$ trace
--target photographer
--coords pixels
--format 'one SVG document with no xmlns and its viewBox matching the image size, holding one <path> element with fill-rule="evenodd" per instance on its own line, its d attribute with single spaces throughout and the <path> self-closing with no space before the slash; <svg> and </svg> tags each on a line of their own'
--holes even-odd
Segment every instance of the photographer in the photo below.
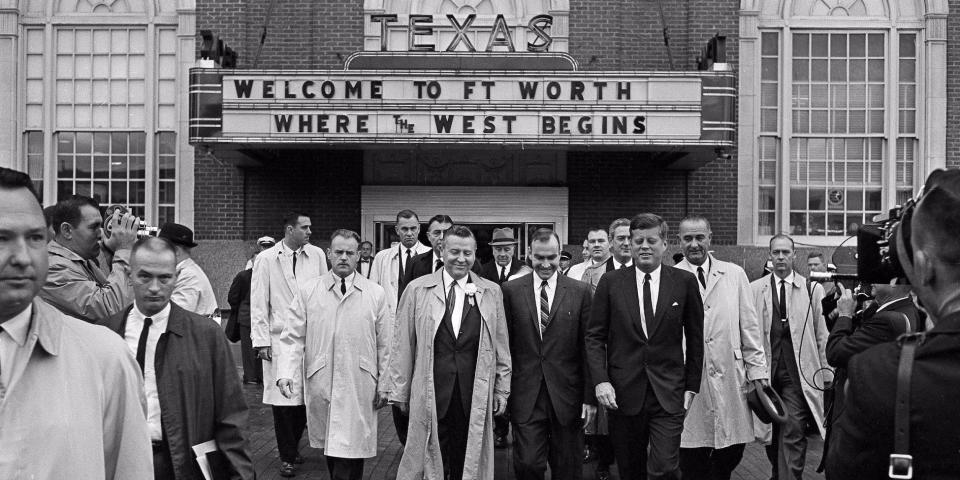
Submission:
<svg viewBox="0 0 960 480">
<path fill-rule="evenodd" d="M 59 201 L 51 211 L 50 222 L 56 236 L 48 243 L 49 261 L 49 272 L 40 295 L 46 301 L 68 315 L 93 323 L 101 322 L 121 311 L 133 302 L 133 294 L 128 278 L 130 250 L 137 238 L 138 218 L 130 214 L 116 211 L 104 221 L 96 201 L 88 197 L 75 195 Z M 108 237 L 102 233 L 108 228 L 112 233 Z M 101 250 L 106 250 L 109 255 L 101 257 Z"/>
<path fill-rule="evenodd" d="M 876 284 L 872 286 L 876 302 L 862 312 L 855 313 L 856 304 L 851 291 L 838 284 L 842 295 L 838 301 L 837 310 L 839 314 L 835 327 L 828 338 L 826 349 L 826 356 L 829 364 L 836 368 L 846 368 L 849 361 L 853 356 L 866 350 L 870 347 L 882 343 L 894 341 L 901 334 L 923 330 L 917 328 L 920 315 L 909 296 L 910 289 L 909 285 L 898 285 Z M 843 387 L 836 381 L 838 389 Z"/>
<path fill-rule="evenodd" d="M 830 446 L 827 467 L 827 479 L 872 478 L 887 478 L 888 468 L 908 479 L 906 467 L 912 467 L 913 478 L 934 479 L 956 478 L 960 464 L 960 413 L 956 407 L 960 394 L 960 248 L 956 240 L 960 236 L 960 170 L 936 171 L 931 175 L 915 208 L 906 208 L 899 225 L 894 228 L 890 244 L 921 305 L 935 326 L 916 343 L 914 360 L 906 364 L 910 382 L 899 382 L 906 375 L 899 375 L 901 351 L 912 351 L 893 342 L 883 343 L 851 358 L 848 363 L 848 383 L 845 407 L 836 425 L 836 433 Z M 910 462 L 891 469 L 892 453 L 912 455 Z M 909 428 L 895 430 L 896 408 L 902 408 L 901 417 L 909 419 Z M 898 390 L 907 393 L 898 400 Z"/>
</svg>

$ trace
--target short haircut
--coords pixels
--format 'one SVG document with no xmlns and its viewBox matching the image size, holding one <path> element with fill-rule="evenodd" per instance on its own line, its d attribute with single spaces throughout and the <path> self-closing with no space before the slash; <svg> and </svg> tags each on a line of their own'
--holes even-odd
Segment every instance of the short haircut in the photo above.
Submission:
<svg viewBox="0 0 960 480">
<path fill-rule="evenodd" d="M 48 228 L 53 227 L 53 221 L 57 207 L 57 205 L 52 205 L 43 209 L 45 220 Z"/>
<path fill-rule="evenodd" d="M 12 190 L 22 188 L 27 189 L 40 203 L 40 198 L 29 175 L 23 172 L 3 167 L 0 167 L 0 188 Z"/>
<path fill-rule="evenodd" d="M 659 227 L 659 235 L 661 239 L 666 240 L 668 232 L 668 226 L 666 221 L 658 215 L 650 213 L 642 213 L 634 216 L 630 222 L 630 230 L 644 230 Z"/>
<path fill-rule="evenodd" d="M 809 260 L 815 258 L 819 258 L 823 262 L 825 258 L 823 252 L 817 250 L 808 254 L 807 259 Z"/>
<path fill-rule="evenodd" d="M 688 215 L 681 220 L 680 224 L 687 222 L 702 222 L 706 225 L 708 232 L 712 232 L 711 224 L 707 218 L 701 215 L 697 214 Z"/>
<path fill-rule="evenodd" d="M 98 202 L 92 198 L 80 195 L 72 195 L 56 203 L 52 212 L 52 216 L 50 220 L 56 234 L 61 233 L 61 227 L 63 223 L 69 223 L 72 227 L 77 227 L 82 219 L 82 207 L 87 206 L 91 207 L 99 211 L 100 207 Z"/>
<path fill-rule="evenodd" d="M 614 239 L 614 234 L 616 229 L 622 226 L 626 226 L 629 227 L 631 223 L 630 219 L 626 218 L 618 218 L 611 223 L 608 230 L 608 239 Z"/>
<path fill-rule="evenodd" d="M 609 241 L 609 234 L 607 230 L 603 227 L 598 225 L 594 225 L 587 230 L 587 238 L 589 238 L 589 234 L 595 232 L 599 231 L 604 233 L 607 234 Z"/>
<path fill-rule="evenodd" d="M 795 250 L 795 244 L 793 239 L 788 235 L 780 233 L 782 234 L 777 234 L 772 237 L 769 242 L 769 248 L 772 249 L 773 242 L 779 239 L 785 239 L 790 241 L 792 250 Z"/>
<path fill-rule="evenodd" d="M 288 226 L 296 227 L 298 222 L 301 217 L 305 217 L 309 218 L 309 215 L 303 213 L 298 211 L 290 211 L 285 213 L 283 217 L 283 222 L 284 229 Z"/>
<path fill-rule="evenodd" d="M 530 242 L 531 244 L 536 243 L 549 243 L 550 239 L 555 239 L 559 248 L 562 250 L 562 244 L 559 237 L 553 229 L 547 228 L 539 228 L 531 234 Z"/>
<path fill-rule="evenodd" d="M 373 246 L 372 242 L 364 240 L 365 241 L 360 242 L 360 244 L 359 244 L 361 247 L 365 245 L 370 245 L 371 247 Z"/>
<path fill-rule="evenodd" d="M 464 225 L 453 225 L 448 229 L 444 232 L 443 239 L 445 239 L 451 236 L 456 236 L 462 238 L 470 238 L 476 240 L 475 236 L 471 229 Z"/>
<path fill-rule="evenodd" d="M 417 214 L 413 211 L 409 209 L 404 209 L 397 213 L 396 222 L 399 223 L 401 219 L 407 219 L 414 218 L 419 224 L 419 218 Z"/>
<path fill-rule="evenodd" d="M 163 238 L 151 236 L 144 236 L 136 241 L 131 249 L 130 258 L 132 262 L 139 250 L 143 249 L 158 253 L 169 252 L 174 258 L 174 263 L 176 263 L 176 249 L 174 244 Z"/>
<path fill-rule="evenodd" d="M 427 223 L 428 227 L 435 222 L 440 224 L 447 223 L 453 225 L 453 221 L 451 217 L 441 214 L 439 214 L 432 217 Z"/>
<path fill-rule="evenodd" d="M 347 239 L 353 239 L 357 242 L 359 247 L 361 240 L 360 236 L 354 231 L 347 229 L 337 229 L 331 234 L 330 238 L 331 242 L 336 238 L 339 237 Z"/>
</svg>

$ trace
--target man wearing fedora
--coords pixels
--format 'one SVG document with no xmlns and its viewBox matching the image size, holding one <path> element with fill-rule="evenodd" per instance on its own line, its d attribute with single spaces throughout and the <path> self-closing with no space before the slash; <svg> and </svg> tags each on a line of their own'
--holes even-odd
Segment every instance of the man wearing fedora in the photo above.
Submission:
<svg viewBox="0 0 960 480">
<path fill-rule="evenodd" d="M 516 258 L 516 253 L 518 242 L 514 235 L 513 228 L 494 228 L 489 244 L 493 251 L 494 259 L 482 266 L 481 272 L 481 276 L 500 285 L 505 282 L 521 268 L 521 264 Z"/>
<path fill-rule="evenodd" d="M 490 244 L 495 258 L 481 267 L 481 276 L 499 285 L 504 283 L 520 270 L 521 264 L 516 258 L 516 248 L 518 243 L 511 228 L 494 228 Z M 494 417 L 495 426 L 494 430 L 495 436 L 495 447 L 504 448 L 507 442 L 506 438 L 509 432 L 509 419 L 506 415 Z"/>
<path fill-rule="evenodd" d="M 171 222 L 162 226 L 158 236 L 167 240 L 174 246 L 176 253 L 177 282 L 171 300 L 186 310 L 203 316 L 212 317 L 218 308 L 216 298 L 210 282 L 203 270 L 191 259 L 191 250 L 198 245 L 194 241 L 194 234 L 191 229 L 183 225 Z"/>
</svg>

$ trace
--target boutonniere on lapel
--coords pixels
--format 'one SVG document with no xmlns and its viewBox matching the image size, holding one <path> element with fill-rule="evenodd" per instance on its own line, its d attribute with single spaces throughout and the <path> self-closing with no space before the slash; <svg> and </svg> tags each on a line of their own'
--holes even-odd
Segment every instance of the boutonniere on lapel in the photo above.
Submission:
<svg viewBox="0 0 960 480">
<path fill-rule="evenodd" d="M 478 291 L 476 285 L 472 283 L 467 283 L 464 288 L 465 293 L 467 301 L 471 307 L 475 306 L 476 301 L 475 297 Z"/>
</svg>

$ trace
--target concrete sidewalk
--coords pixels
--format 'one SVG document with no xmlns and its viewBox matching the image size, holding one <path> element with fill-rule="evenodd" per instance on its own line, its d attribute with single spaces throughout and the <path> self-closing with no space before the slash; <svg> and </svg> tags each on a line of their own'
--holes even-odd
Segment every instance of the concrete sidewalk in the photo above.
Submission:
<svg viewBox="0 0 960 480">
<path fill-rule="evenodd" d="M 270 480 L 281 479 L 278 473 L 279 465 L 270 407 L 261 403 L 261 386 L 244 385 L 244 396 L 250 408 L 250 447 L 259 480 Z M 395 478 L 402 451 L 394 429 L 389 407 L 379 411 L 379 439 L 378 456 L 365 461 L 364 480 L 386 480 Z M 733 480 L 766 480 L 770 478 L 770 466 L 762 446 L 754 443 L 747 446 L 743 460 L 734 474 Z M 320 451 L 307 446 L 305 437 L 301 444 L 301 453 L 307 462 L 300 466 L 296 479 L 328 479 L 326 464 Z M 813 473 L 821 458 L 822 441 L 816 436 L 810 438 L 804 479 L 822 479 L 823 475 Z M 512 480 L 512 450 L 508 448 L 496 451 L 496 480 Z M 594 480 L 595 463 L 584 465 L 584 480 Z M 612 470 L 614 480 L 618 478 L 615 466 Z"/>
</svg>

